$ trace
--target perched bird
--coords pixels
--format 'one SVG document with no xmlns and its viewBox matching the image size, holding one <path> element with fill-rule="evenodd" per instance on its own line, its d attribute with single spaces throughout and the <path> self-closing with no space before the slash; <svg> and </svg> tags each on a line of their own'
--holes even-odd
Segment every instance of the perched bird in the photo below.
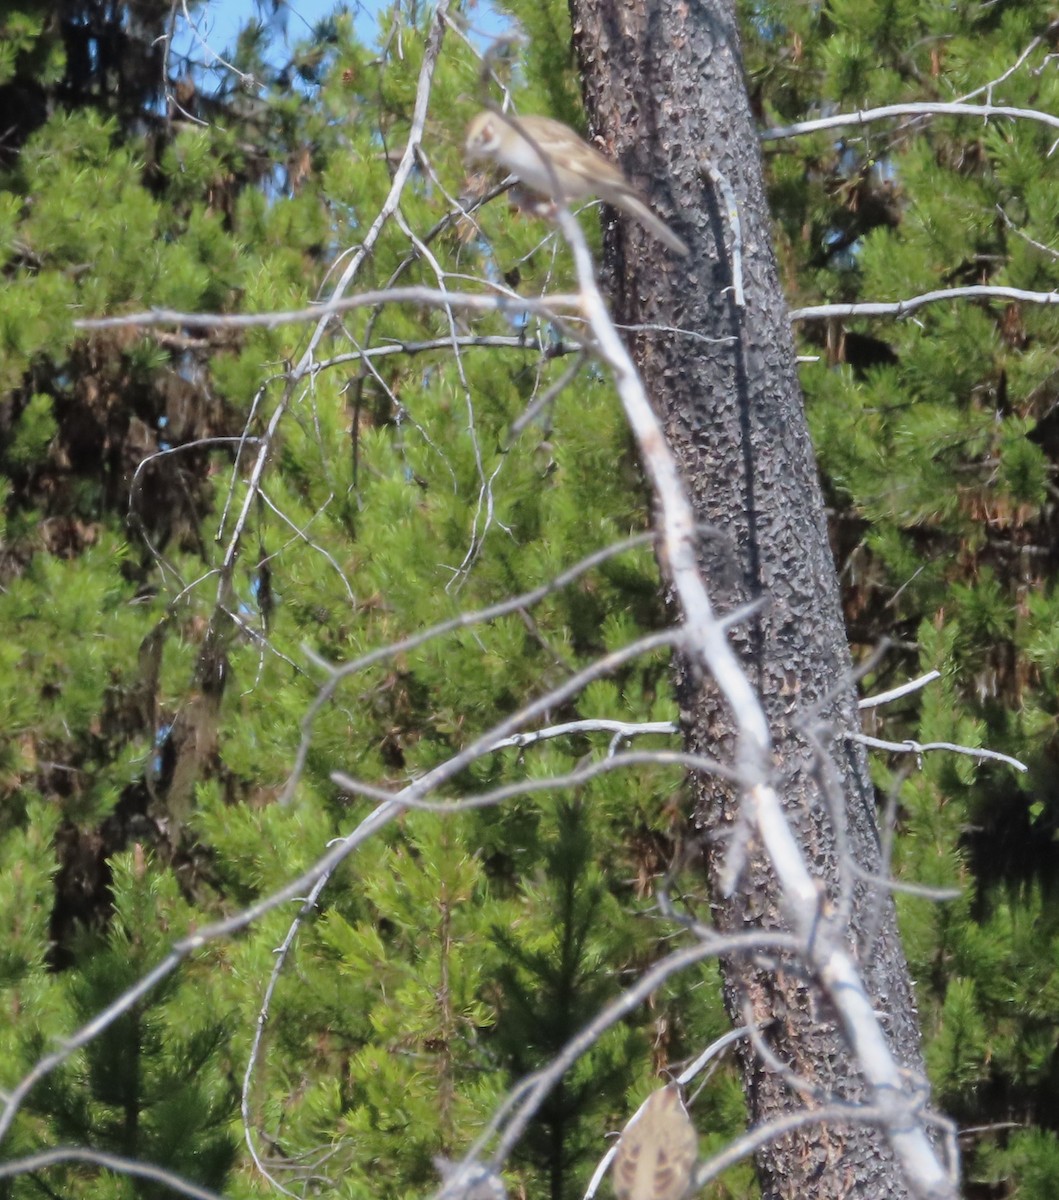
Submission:
<svg viewBox="0 0 1059 1200">
<path fill-rule="evenodd" d="M 697 1135 L 682 1101 L 678 1084 L 671 1084 L 654 1092 L 625 1128 L 619 1141 L 612 1168 L 613 1187 L 618 1200 L 682 1200 L 689 1188 L 697 1154 Z"/>
<path fill-rule="evenodd" d="M 650 208 L 617 166 L 562 123 L 546 117 L 526 116 L 514 119 L 486 109 L 475 116 L 468 125 L 465 141 L 465 152 L 468 159 L 493 161 L 513 174 L 528 188 L 557 202 L 565 204 L 594 195 L 635 219 L 652 235 L 678 254 L 688 255 L 688 247 Z"/>
</svg>

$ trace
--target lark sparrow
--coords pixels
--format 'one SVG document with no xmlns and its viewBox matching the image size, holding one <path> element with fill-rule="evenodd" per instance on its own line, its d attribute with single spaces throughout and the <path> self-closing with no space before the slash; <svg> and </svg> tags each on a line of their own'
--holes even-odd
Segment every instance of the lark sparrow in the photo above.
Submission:
<svg viewBox="0 0 1059 1200">
<path fill-rule="evenodd" d="M 541 116 L 525 116 L 514 119 L 486 109 L 474 117 L 468 125 L 464 151 L 469 159 L 493 161 L 513 174 L 527 187 L 553 200 L 564 204 L 595 195 L 634 218 L 652 235 L 678 254 L 688 255 L 688 247 L 648 206 L 617 166 L 561 122 Z"/>
<path fill-rule="evenodd" d="M 697 1154 L 697 1135 L 682 1101 L 678 1084 L 671 1084 L 654 1092 L 624 1130 L 619 1141 L 612 1168 L 613 1187 L 618 1200 L 682 1200 L 689 1188 Z"/>
</svg>

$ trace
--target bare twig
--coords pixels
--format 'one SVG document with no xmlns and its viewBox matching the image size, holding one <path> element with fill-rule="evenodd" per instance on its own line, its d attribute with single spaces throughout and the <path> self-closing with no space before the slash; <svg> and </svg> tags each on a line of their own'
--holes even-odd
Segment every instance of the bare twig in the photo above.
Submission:
<svg viewBox="0 0 1059 1200">
<path fill-rule="evenodd" d="M 543 299 L 521 296 L 499 284 L 485 283 L 492 293 L 462 293 L 422 286 L 369 290 L 350 296 L 336 296 L 325 302 L 301 309 L 254 314 L 210 314 L 183 312 L 162 308 L 114 317 L 77 319 L 72 324 L 75 329 L 89 331 L 118 328 L 143 328 L 173 326 L 208 329 L 276 328 L 283 325 L 311 322 L 326 323 L 331 317 L 349 311 L 385 303 L 430 306 L 480 312 L 497 312 L 510 316 L 533 313 L 551 317 L 565 310 L 577 309 L 581 301 L 578 295 L 552 294 Z M 311 359 L 303 364 L 300 374 L 311 373 L 314 363 Z"/>
<path fill-rule="evenodd" d="M 923 675 L 887 691 L 870 697 L 861 698 L 858 702 L 858 709 L 863 710 L 874 708 L 888 703 L 919 690 L 942 676 L 938 670 L 931 670 Z"/>
<path fill-rule="evenodd" d="M 79 1162 L 97 1166 L 116 1173 L 150 1181 L 160 1184 L 179 1194 L 198 1200 L 224 1200 L 219 1194 L 202 1187 L 164 1168 L 143 1161 L 85 1147 L 57 1147 L 34 1154 L 0 1163 L 0 1178 L 11 1178 L 19 1175 L 35 1173 L 65 1162 Z"/>
<path fill-rule="evenodd" d="M 939 1160 L 918 1113 L 920 1101 L 910 1093 L 908 1079 L 892 1051 L 854 961 L 844 943 L 843 932 L 819 918 L 819 885 L 808 869 L 771 779 L 771 738 L 763 707 L 715 616 L 698 569 L 693 514 L 678 467 L 623 342 L 617 334 L 595 280 L 591 258 L 576 220 L 562 208 L 556 213 L 564 235 L 571 244 L 586 316 L 592 326 L 597 353 L 611 372 L 658 502 L 660 514 L 660 556 L 670 579 L 685 622 L 686 649 L 712 674 L 736 722 L 735 770 L 744 781 L 743 816 L 763 846 L 780 883 L 785 914 L 800 941 L 800 953 L 831 1001 L 872 1095 L 872 1103 L 908 1182 L 919 1195 L 933 1199 L 956 1197 L 952 1180 Z M 729 853 L 728 886 L 733 888 L 742 864 Z"/>
<path fill-rule="evenodd" d="M 862 733 L 853 734 L 854 739 L 871 748 L 895 752 L 912 753 L 918 755 L 930 751 L 941 750 L 956 753 L 981 760 L 1003 762 L 1021 772 L 1028 771 L 1028 766 L 1019 760 L 997 751 L 945 742 L 920 743 L 912 739 L 906 739 L 900 742 L 894 742 L 876 738 Z"/>
<path fill-rule="evenodd" d="M 935 290 L 899 301 L 817 305 L 789 310 L 790 321 L 866 316 L 900 317 L 909 314 L 926 305 L 964 299 L 1004 299 L 1044 305 L 1059 305 L 1059 291 L 1039 292 L 1009 287 L 984 285 Z"/>
<path fill-rule="evenodd" d="M 973 104 L 954 102 L 916 102 L 885 106 L 813 119 L 782 127 L 774 127 L 761 132 L 761 140 L 765 142 L 784 139 L 830 129 L 864 125 L 880 121 L 909 116 L 968 116 L 983 120 L 995 118 L 1007 118 L 1037 122 L 1059 130 L 1059 116 L 1035 109 L 987 104 Z"/>
</svg>

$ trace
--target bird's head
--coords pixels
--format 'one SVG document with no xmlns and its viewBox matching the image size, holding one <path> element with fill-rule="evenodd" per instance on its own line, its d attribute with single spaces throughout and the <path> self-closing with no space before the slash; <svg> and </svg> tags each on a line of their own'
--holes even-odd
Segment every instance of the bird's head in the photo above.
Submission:
<svg viewBox="0 0 1059 1200">
<path fill-rule="evenodd" d="M 501 145 L 503 130 L 501 119 L 493 112 L 485 110 L 476 115 L 469 123 L 466 131 L 464 148 L 467 159 L 492 159 Z"/>
</svg>

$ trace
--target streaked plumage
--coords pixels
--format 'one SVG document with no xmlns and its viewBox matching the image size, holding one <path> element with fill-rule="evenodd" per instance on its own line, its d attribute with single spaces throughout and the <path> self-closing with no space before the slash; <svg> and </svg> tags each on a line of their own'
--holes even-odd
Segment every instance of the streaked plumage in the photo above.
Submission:
<svg viewBox="0 0 1059 1200">
<path fill-rule="evenodd" d="M 682 1101 L 678 1084 L 671 1084 L 653 1093 L 637 1116 L 627 1125 L 621 1136 L 612 1167 L 612 1181 L 617 1200 L 682 1200 L 689 1188 L 697 1156 L 697 1134 Z"/>
<path fill-rule="evenodd" d="M 650 208 L 617 166 L 561 122 L 546 117 L 526 116 L 514 120 L 487 109 L 475 116 L 468 125 L 465 142 L 467 158 L 492 161 L 515 175 L 527 188 L 565 204 L 595 195 L 634 218 L 653 236 L 680 255 L 688 255 L 688 247 Z M 541 160 L 544 155 L 552 170 Z"/>
</svg>

